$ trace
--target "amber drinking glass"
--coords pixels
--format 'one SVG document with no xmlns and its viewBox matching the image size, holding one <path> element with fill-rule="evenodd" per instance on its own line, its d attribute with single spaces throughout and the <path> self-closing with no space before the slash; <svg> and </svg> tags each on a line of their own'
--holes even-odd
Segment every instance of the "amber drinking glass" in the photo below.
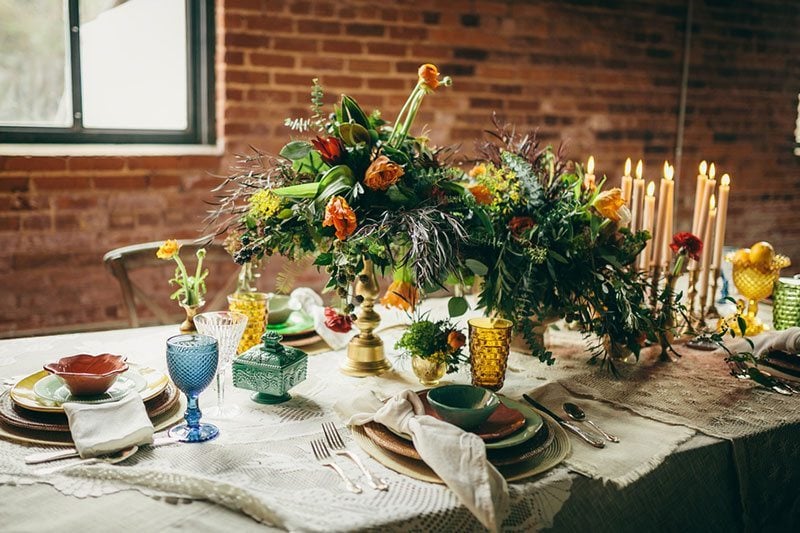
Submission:
<svg viewBox="0 0 800 533">
<path fill-rule="evenodd" d="M 257 292 L 238 292 L 228 296 L 229 308 L 231 312 L 241 313 L 247 317 L 247 324 L 238 346 L 236 353 L 240 354 L 252 347 L 261 343 L 261 338 L 265 331 L 268 314 L 268 297 L 267 293 Z"/>
<path fill-rule="evenodd" d="M 512 334 L 512 322 L 504 319 L 493 319 L 483 317 L 468 320 L 469 330 L 469 340 L 472 384 L 495 391 L 503 387 L 509 352 L 509 347 Z"/>
</svg>

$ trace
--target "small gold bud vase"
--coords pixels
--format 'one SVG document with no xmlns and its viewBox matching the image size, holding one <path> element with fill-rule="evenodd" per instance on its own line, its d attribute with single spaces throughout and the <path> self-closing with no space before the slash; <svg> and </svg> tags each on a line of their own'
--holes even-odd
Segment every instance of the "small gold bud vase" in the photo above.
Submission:
<svg viewBox="0 0 800 533">
<path fill-rule="evenodd" d="M 372 261 L 364 258 L 364 265 L 356 280 L 355 289 L 355 294 L 362 298 L 360 313 L 354 323 L 360 333 L 353 338 L 348 345 L 347 358 L 341 369 L 344 374 L 355 377 L 363 377 L 379 375 L 391 369 L 391 365 L 385 357 L 383 341 L 373 332 L 380 323 L 380 316 L 374 310 L 374 306 L 378 299 L 379 293 L 379 286 Z"/>
<path fill-rule="evenodd" d="M 184 310 L 186 314 L 186 319 L 180 324 L 180 332 L 184 334 L 189 333 L 193 333 L 197 331 L 194 322 L 194 318 L 200 311 L 205 302 L 201 299 L 199 303 L 190 305 L 181 302 L 180 305 Z"/>
<path fill-rule="evenodd" d="M 415 375 L 419 380 L 422 385 L 430 387 L 437 386 L 447 370 L 447 366 L 446 362 L 440 362 L 438 358 L 431 357 L 427 358 L 416 356 L 412 356 L 411 363 L 412 369 Z"/>
</svg>

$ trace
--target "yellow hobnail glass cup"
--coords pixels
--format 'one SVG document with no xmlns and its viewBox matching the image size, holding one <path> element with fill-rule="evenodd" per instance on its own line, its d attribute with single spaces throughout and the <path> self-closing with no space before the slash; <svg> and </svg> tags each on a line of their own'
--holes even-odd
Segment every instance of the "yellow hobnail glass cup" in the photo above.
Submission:
<svg viewBox="0 0 800 533">
<path fill-rule="evenodd" d="M 243 314 L 248 318 L 247 325 L 237 348 L 237 354 L 240 354 L 252 347 L 260 343 L 266 327 L 268 314 L 268 297 L 267 293 L 259 292 L 238 292 L 228 296 L 229 308 L 230 312 L 237 312 Z"/>
<path fill-rule="evenodd" d="M 756 335 L 770 328 L 758 318 L 758 301 L 770 296 L 779 277 L 781 269 L 790 265 L 791 261 L 785 256 L 776 254 L 775 258 L 766 266 L 760 266 L 735 261 L 733 255 L 726 258 L 733 263 L 733 271 L 732 275 L 734 283 L 739 293 L 748 300 L 747 310 L 744 318 L 747 324 L 747 335 Z"/>
<path fill-rule="evenodd" d="M 469 341 L 472 384 L 494 391 L 501 389 L 503 385 L 507 366 L 513 324 L 510 320 L 481 317 L 469 319 Z"/>
</svg>

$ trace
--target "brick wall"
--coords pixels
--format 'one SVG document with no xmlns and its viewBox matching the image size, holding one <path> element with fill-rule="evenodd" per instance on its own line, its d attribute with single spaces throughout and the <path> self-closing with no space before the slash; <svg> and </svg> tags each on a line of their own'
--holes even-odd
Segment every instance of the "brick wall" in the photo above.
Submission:
<svg viewBox="0 0 800 533">
<path fill-rule="evenodd" d="M 430 124 L 433 142 L 459 144 L 465 157 L 473 152 L 474 139 L 487 127 L 492 110 L 523 128 L 537 128 L 548 142 L 567 142 L 569 157 L 580 161 L 594 153 L 599 171 L 616 183 L 625 157 L 644 158 L 648 178 L 657 178 L 664 159 L 674 159 L 686 15 L 686 0 L 437 1 L 417 2 L 218 0 L 218 111 L 220 135 L 226 143 L 225 157 L 0 157 L 0 335 L 19 335 L 27 331 L 121 325 L 125 319 L 116 284 L 100 263 L 103 253 L 117 246 L 169 237 L 197 237 L 215 175 L 225 174 L 234 153 L 247 151 L 249 144 L 274 153 L 289 136 L 282 118 L 307 115 L 309 80 L 319 76 L 331 104 L 342 91 L 352 94 L 367 108 L 380 107 L 391 121 L 414 83 L 418 64 L 433 61 L 455 84 L 426 99 L 417 126 Z M 683 168 L 677 187 L 683 213 L 690 211 L 696 165 L 704 157 L 733 177 L 728 243 L 742 247 L 765 237 L 800 264 L 800 158 L 792 154 L 800 74 L 800 7 L 792 0 L 749 2 L 695 0 Z M 220 284 L 233 267 L 218 266 L 211 280 Z M 269 289 L 273 277 L 267 274 L 263 284 Z"/>
</svg>

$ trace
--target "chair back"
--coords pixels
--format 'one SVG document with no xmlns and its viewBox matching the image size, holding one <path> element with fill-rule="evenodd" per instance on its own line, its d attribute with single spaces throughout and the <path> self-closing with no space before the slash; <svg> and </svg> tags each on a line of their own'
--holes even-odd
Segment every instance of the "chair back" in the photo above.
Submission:
<svg viewBox="0 0 800 533">
<path fill-rule="evenodd" d="M 157 241 L 126 246 L 109 251 L 103 258 L 105 266 L 118 281 L 131 327 L 138 327 L 142 324 L 137 305 L 142 305 L 154 315 L 157 323 L 164 324 L 174 323 L 183 313 L 175 302 L 165 310 L 163 294 L 169 294 L 177 288 L 167 286 L 168 277 L 164 278 L 164 273 L 171 273 L 175 266 L 174 261 L 167 261 L 157 258 L 156 253 L 164 241 Z M 204 268 L 208 267 L 210 274 L 206 281 L 210 291 L 213 285 L 218 287 L 219 273 L 229 271 L 224 284 L 206 304 L 204 310 L 215 310 L 227 308 L 226 296 L 235 291 L 239 270 L 221 244 L 213 243 L 206 239 L 195 240 L 180 240 L 182 256 L 188 271 L 193 272 L 196 262 L 195 251 L 205 247 L 207 254 L 204 260 Z M 146 281 L 136 281 L 133 273 L 146 270 L 153 270 L 156 277 L 145 278 Z M 213 277 L 216 283 L 210 283 Z"/>
</svg>

